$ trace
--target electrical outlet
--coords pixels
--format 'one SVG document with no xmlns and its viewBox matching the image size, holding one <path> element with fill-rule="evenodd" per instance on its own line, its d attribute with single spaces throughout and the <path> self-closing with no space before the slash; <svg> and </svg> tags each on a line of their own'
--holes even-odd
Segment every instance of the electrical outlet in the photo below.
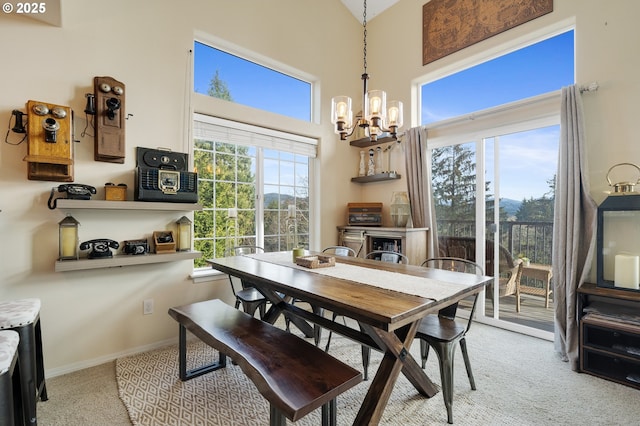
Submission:
<svg viewBox="0 0 640 426">
<path fill-rule="evenodd" d="M 144 315 L 148 315 L 153 313 L 154 305 L 154 300 L 152 299 L 145 299 L 143 302 L 143 313 Z"/>
</svg>

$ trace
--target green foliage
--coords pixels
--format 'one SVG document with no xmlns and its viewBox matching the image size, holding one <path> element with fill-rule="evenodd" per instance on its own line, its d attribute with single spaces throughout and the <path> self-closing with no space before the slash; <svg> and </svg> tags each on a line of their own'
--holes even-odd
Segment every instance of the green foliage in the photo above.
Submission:
<svg viewBox="0 0 640 426">
<path fill-rule="evenodd" d="M 208 92 L 207 92 L 209 96 L 229 101 L 234 101 L 229 90 L 226 82 L 220 79 L 219 70 L 216 70 L 215 74 L 210 81 L 209 86 Z"/>
</svg>

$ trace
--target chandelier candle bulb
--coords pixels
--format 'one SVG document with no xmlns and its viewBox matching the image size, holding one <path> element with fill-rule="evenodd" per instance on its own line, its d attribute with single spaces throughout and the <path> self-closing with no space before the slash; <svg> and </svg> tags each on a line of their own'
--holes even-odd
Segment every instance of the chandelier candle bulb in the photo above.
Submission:
<svg viewBox="0 0 640 426">
<path fill-rule="evenodd" d="M 292 204 L 293 205 L 288 205 L 288 218 L 292 219 L 296 217 L 296 206 Z"/>
<path fill-rule="evenodd" d="M 237 218 L 237 209 L 235 208 L 229 208 L 228 211 L 228 217 L 229 219 L 233 218 Z"/>
<path fill-rule="evenodd" d="M 615 256 L 614 281 L 614 286 L 618 287 L 634 289 L 639 289 L 640 285 L 640 256 L 636 255 L 619 254 Z"/>
</svg>

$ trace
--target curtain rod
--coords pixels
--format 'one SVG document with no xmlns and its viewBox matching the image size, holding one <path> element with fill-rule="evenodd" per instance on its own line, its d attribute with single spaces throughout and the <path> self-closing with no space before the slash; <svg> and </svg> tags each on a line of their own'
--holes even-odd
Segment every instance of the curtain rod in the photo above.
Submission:
<svg viewBox="0 0 640 426">
<path fill-rule="evenodd" d="M 585 85 L 580 86 L 579 89 L 580 93 L 589 92 L 594 92 L 598 90 L 599 86 L 600 85 L 596 82 L 598 81 L 594 81 L 589 84 L 585 86 Z"/>
</svg>

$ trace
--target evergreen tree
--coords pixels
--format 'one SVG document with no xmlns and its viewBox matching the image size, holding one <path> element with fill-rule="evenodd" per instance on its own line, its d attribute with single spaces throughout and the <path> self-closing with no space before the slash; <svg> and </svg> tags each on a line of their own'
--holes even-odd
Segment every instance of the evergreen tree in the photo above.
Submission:
<svg viewBox="0 0 640 426">
<path fill-rule="evenodd" d="M 220 78 L 219 73 L 217 69 L 209 84 L 209 88 L 207 94 L 212 97 L 221 99 L 229 101 L 234 101 L 229 90 L 227 83 Z"/>
</svg>

